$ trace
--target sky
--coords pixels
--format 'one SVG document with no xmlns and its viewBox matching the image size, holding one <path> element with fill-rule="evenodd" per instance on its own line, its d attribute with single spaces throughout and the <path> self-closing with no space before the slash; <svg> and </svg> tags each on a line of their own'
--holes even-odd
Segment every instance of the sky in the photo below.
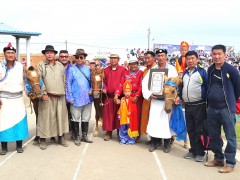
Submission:
<svg viewBox="0 0 240 180">
<path fill-rule="evenodd" d="M 240 51 L 240 25 L 239 21 L 240 17 L 238 0 L 169 0 L 74 0 L 14 0 L 8 1 L 4 0 L 0 0 L 0 21 L 20 30 L 34 32 L 39 32 L 43 34 L 38 37 L 32 37 L 30 51 L 34 53 L 39 52 L 44 49 L 47 44 L 52 44 L 58 50 L 66 48 L 66 39 L 67 41 L 67 48 L 72 55 L 77 48 L 84 48 L 86 52 L 92 53 L 101 52 L 122 53 L 128 49 L 137 48 L 146 49 L 148 46 L 148 29 L 150 26 L 150 48 L 153 48 L 153 43 L 164 44 L 179 44 L 183 40 L 195 45 L 208 45 L 223 44 L 229 46 L 234 46 L 236 52 Z M 15 43 L 15 39 L 10 36 L 0 35 L 0 46 L 1 50 L 9 41 Z M 25 51 L 25 40 L 21 39 L 20 51 Z"/>
</svg>

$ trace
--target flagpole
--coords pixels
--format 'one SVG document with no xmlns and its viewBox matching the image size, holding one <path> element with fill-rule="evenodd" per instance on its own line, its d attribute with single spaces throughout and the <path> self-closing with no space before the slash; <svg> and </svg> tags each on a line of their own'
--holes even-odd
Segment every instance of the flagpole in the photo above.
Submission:
<svg viewBox="0 0 240 180">
<path fill-rule="evenodd" d="M 149 49 L 150 47 L 150 26 L 148 29 L 148 50 L 151 50 Z"/>
</svg>

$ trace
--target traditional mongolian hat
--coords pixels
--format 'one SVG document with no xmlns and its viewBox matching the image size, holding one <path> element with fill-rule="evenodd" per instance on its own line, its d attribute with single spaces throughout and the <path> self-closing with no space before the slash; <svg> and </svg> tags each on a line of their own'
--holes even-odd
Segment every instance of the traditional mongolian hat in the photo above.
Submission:
<svg viewBox="0 0 240 180">
<path fill-rule="evenodd" d="M 3 50 L 4 54 L 7 50 L 11 50 L 15 52 L 16 54 L 16 50 L 12 45 L 10 41 L 6 47 L 5 46 Z"/>
<path fill-rule="evenodd" d="M 132 86 L 129 80 L 126 80 L 123 85 L 123 90 L 131 90 L 132 92 Z"/>
<path fill-rule="evenodd" d="M 51 51 L 55 53 L 56 54 L 59 52 L 57 51 L 56 51 L 52 45 L 47 45 L 45 48 L 45 50 L 42 50 L 42 54 L 45 54 L 46 51 Z"/>
<path fill-rule="evenodd" d="M 77 56 L 82 55 L 86 57 L 87 57 L 87 55 L 89 54 L 85 53 L 84 49 L 77 49 L 75 55 L 72 56 Z"/>
<path fill-rule="evenodd" d="M 167 56 L 168 53 L 166 49 L 158 49 L 156 52 L 156 54 L 163 53 L 165 53 Z"/>
<path fill-rule="evenodd" d="M 186 41 L 182 41 L 180 45 L 180 48 L 185 47 L 187 47 L 189 50 L 189 45 Z"/>
<path fill-rule="evenodd" d="M 110 54 L 109 58 L 119 58 L 120 59 L 119 55 L 117 54 Z"/>
</svg>

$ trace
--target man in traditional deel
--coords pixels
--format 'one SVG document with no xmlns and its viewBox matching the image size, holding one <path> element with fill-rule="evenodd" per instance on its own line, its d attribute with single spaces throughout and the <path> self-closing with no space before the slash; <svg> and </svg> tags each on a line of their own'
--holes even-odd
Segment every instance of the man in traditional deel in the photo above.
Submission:
<svg viewBox="0 0 240 180">
<path fill-rule="evenodd" d="M 24 85 L 23 68 L 22 64 L 16 60 L 16 50 L 9 42 L 8 46 L 3 49 L 5 59 L 0 63 L 0 138 L 2 149 L 0 155 L 5 155 L 8 151 L 7 143 L 16 141 L 16 147 L 18 154 L 23 152 L 22 142 L 29 137 L 27 120 L 27 116 L 24 103 L 23 96 Z"/>
</svg>

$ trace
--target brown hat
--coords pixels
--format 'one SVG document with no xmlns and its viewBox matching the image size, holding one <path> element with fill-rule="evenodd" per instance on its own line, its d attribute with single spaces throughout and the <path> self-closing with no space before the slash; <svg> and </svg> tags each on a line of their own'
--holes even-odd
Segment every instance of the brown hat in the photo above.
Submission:
<svg viewBox="0 0 240 180">
<path fill-rule="evenodd" d="M 45 48 L 45 50 L 42 50 L 42 54 L 45 54 L 46 51 L 52 51 L 56 54 L 59 52 L 57 51 L 56 51 L 52 45 L 47 45 Z"/>
<path fill-rule="evenodd" d="M 84 49 L 77 49 L 75 55 L 72 56 L 84 55 L 86 58 L 88 54 L 85 53 Z"/>
<path fill-rule="evenodd" d="M 119 58 L 120 59 L 119 55 L 117 54 L 110 54 L 109 58 Z"/>
</svg>

